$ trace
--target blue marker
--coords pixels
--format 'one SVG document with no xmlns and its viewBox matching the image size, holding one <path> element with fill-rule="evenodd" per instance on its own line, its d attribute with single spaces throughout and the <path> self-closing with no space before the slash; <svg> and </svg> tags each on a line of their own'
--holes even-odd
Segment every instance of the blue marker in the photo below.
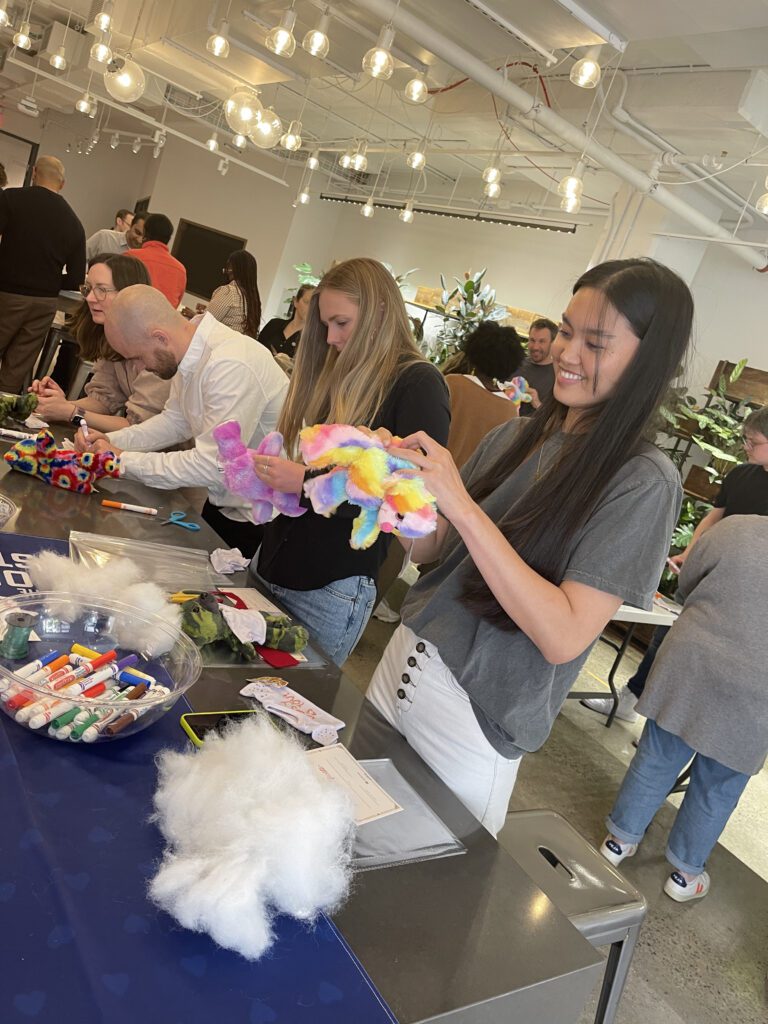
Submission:
<svg viewBox="0 0 768 1024">
<path fill-rule="evenodd" d="M 31 662 L 18 669 L 14 670 L 14 674 L 22 678 L 27 679 L 54 660 L 60 656 L 58 651 L 52 651 L 38 659 Z"/>
</svg>

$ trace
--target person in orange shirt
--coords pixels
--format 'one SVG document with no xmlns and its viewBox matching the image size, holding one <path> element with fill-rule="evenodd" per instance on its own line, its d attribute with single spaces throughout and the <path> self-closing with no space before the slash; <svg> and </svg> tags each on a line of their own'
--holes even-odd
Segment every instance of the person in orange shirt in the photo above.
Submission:
<svg viewBox="0 0 768 1024">
<path fill-rule="evenodd" d="M 128 250 L 125 254 L 143 261 L 148 270 L 153 287 L 157 288 L 168 300 L 174 308 L 178 308 L 186 288 L 187 275 L 184 265 L 170 254 L 168 244 L 175 228 L 170 219 L 162 214 L 148 214 L 144 224 L 144 242 L 141 248 Z"/>
</svg>

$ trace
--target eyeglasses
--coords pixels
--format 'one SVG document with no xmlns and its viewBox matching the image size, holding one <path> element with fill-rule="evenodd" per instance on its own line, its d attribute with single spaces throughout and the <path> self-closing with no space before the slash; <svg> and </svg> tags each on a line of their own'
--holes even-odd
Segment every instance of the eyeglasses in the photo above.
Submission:
<svg viewBox="0 0 768 1024">
<path fill-rule="evenodd" d="M 742 435 L 742 439 L 743 447 L 747 450 L 752 450 L 760 447 L 764 445 L 768 444 L 768 440 L 756 441 L 752 439 Z"/>
<path fill-rule="evenodd" d="M 80 292 L 86 299 L 92 291 L 98 301 L 103 301 L 109 293 L 116 292 L 120 289 L 114 288 L 115 287 L 110 288 L 102 285 L 92 285 L 88 283 L 84 283 L 79 289 Z"/>
</svg>

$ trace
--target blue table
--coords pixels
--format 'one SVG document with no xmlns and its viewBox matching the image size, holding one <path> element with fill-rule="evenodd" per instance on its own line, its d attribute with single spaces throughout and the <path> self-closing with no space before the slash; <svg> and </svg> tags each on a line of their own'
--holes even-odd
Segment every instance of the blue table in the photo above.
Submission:
<svg viewBox="0 0 768 1024">
<path fill-rule="evenodd" d="M 155 826 L 147 822 L 156 780 L 153 759 L 159 749 L 187 744 L 177 719 L 185 708 L 183 699 L 160 722 L 132 738 L 93 747 L 73 746 L 35 735 L 0 714 L 0 791 L 3 795 L 0 840 L 0 916 L 3 982 L 0 986 L 0 1021 L 4 1024 L 29 1021 L 52 1024 L 207 1024 L 214 1020 L 234 1024 L 393 1024 L 394 1018 L 335 926 L 323 916 L 313 930 L 287 917 L 277 920 L 278 940 L 268 955 L 256 964 L 215 946 L 210 938 L 181 929 L 146 899 L 145 888 L 162 851 L 162 839 Z"/>
</svg>

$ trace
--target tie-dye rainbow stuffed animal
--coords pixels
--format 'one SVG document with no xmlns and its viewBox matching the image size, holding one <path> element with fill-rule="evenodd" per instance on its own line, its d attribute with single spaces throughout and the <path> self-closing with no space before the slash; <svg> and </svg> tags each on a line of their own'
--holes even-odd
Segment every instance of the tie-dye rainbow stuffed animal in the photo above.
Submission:
<svg viewBox="0 0 768 1024">
<path fill-rule="evenodd" d="M 49 485 L 83 494 L 92 494 L 96 480 L 105 477 L 119 477 L 119 461 L 111 452 L 95 453 L 91 452 L 79 453 L 70 448 L 57 448 L 55 440 L 50 430 L 41 430 L 36 437 L 17 442 L 4 456 L 13 469 L 38 477 Z"/>
<path fill-rule="evenodd" d="M 504 392 L 509 400 L 515 405 L 519 407 L 521 403 L 531 403 L 533 399 L 530 393 L 527 380 L 524 377 L 518 376 L 513 378 L 507 383 L 503 385 Z"/>
<path fill-rule="evenodd" d="M 353 549 L 366 549 L 375 542 L 380 532 L 391 533 L 410 538 L 424 537 L 436 529 L 436 504 L 412 463 L 387 452 L 381 440 L 350 426 L 334 424 L 323 424 L 303 429 L 300 435 L 300 451 L 305 464 L 314 469 L 329 468 L 329 472 L 307 481 L 303 487 L 316 513 L 329 517 L 345 500 L 360 507 L 361 513 L 354 519 L 350 544 Z"/>
</svg>

